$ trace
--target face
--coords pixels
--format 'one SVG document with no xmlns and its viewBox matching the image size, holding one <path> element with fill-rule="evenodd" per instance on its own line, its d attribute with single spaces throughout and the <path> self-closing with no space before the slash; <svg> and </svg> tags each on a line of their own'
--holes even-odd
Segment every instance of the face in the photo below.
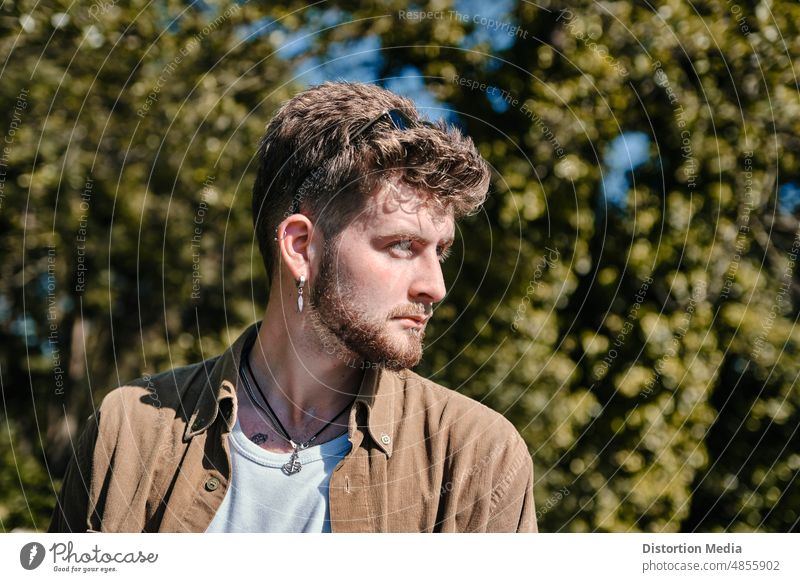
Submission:
<svg viewBox="0 0 800 582">
<path fill-rule="evenodd" d="M 421 360 L 426 324 L 432 313 L 432 304 L 442 300 L 446 292 L 441 267 L 454 238 L 454 223 L 452 212 L 426 207 L 422 196 L 411 187 L 395 179 L 384 183 L 370 199 L 361 215 L 341 232 L 336 244 L 326 246 L 309 298 L 311 323 L 327 352 L 358 358 L 393 369 L 411 368 Z"/>
</svg>

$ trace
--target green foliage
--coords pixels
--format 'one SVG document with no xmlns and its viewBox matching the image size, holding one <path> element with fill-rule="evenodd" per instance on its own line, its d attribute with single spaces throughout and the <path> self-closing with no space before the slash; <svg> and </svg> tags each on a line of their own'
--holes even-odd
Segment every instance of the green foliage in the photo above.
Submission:
<svg viewBox="0 0 800 582">
<path fill-rule="evenodd" d="M 546 531 L 796 530 L 800 509 L 796 492 L 799 406 L 796 382 L 798 287 L 789 255 L 798 232 L 797 216 L 776 210 L 777 176 L 783 183 L 796 179 L 797 93 L 789 55 L 798 55 L 798 5 L 780 2 L 752 8 L 708 1 L 696 11 L 688 3 L 664 2 L 657 12 L 635 3 L 570 2 L 568 12 L 553 3 L 519 3 L 505 19 L 529 33 L 500 51 L 486 41 L 467 52 L 455 46 L 482 25 L 480 19 L 451 16 L 456 7 L 431 2 L 421 10 L 443 10 L 443 17 L 385 25 L 404 8 L 399 1 L 350 36 L 381 34 L 387 57 L 381 76 L 390 77 L 408 62 L 418 65 L 431 92 L 454 108 L 497 171 L 493 197 L 484 214 L 463 227 L 471 236 L 461 264 L 451 265 L 448 306 L 438 311 L 436 349 L 423 371 L 504 412 L 520 428 L 534 453 L 541 528 Z M 635 171 L 624 210 L 607 205 L 601 189 L 606 149 L 621 132 L 641 131 L 650 136 L 650 161 Z M 495 112 L 481 84 L 505 91 L 506 111 Z"/>
<path fill-rule="evenodd" d="M 226 4 L 209 15 L 179 4 L 102 2 L 78 7 L 62 1 L 44 6 L 6 5 L 0 9 L 0 53 L 9 58 L 0 89 L 2 111 L 12 112 L 23 97 L 18 121 L 11 114 L 1 130 L 17 125 L 10 145 L 0 215 L 3 233 L 0 290 L 6 311 L 0 329 L 4 384 L 7 414 L 18 419 L 17 439 L 41 433 L 54 477 L 62 473 L 69 454 L 69 436 L 109 389 L 137 376 L 203 359 L 221 352 L 238 331 L 261 314 L 265 302 L 263 269 L 252 235 L 249 163 L 272 108 L 299 88 L 283 82 L 287 65 L 269 56 L 275 50 L 267 36 L 242 41 L 241 25 L 263 17 L 261 8 Z M 26 319 L 28 333 L 19 333 Z"/>
<path fill-rule="evenodd" d="M 790 260 L 799 220 L 776 205 L 779 185 L 800 180 L 797 157 L 800 120 L 794 63 L 800 54 L 800 6 L 789 0 L 735 6 L 726 1 L 662 2 L 656 12 L 640 3 L 552 2 L 519 2 L 495 21 L 519 27 L 519 33 L 482 24 L 478 14 L 435 0 L 418 5 L 443 16 L 416 20 L 400 17 L 406 2 L 340 2 L 309 9 L 298 3 L 272 4 L 268 10 L 247 3 L 204 35 L 202 28 L 233 5 L 212 6 L 211 14 L 189 9 L 175 26 L 168 23 L 186 7 L 180 3 L 116 5 L 94 19 L 86 7 L 17 5 L 0 7 L 0 54 L 12 57 L 0 85 L 2 111 L 13 112 L 22 87 L 30 91 L 10 155 L 0 219 L 3 231 L 0 288 L 10 313 L 0 325 L 0 350 L 7 411 L 16 418 L 15 451 L 38 432 L 52 450 L 66 450 L 66 435 L 107 389 L 128 378 L 218 354 L 244 325 L 262 316 L 265 283 L 250 224 L 249 197 L 254 146 L 273 108 L 298 88 L 288 81 L 294 61 L 324 56 L 353 39 L 376 37 L 382 45 L 380 79 L 416 66 L 430 94 L 451 107 L 496 171 L 485 211 L 460 224 L 461 242 L 447 266 L 448 297 L 436 311 L 429 351 L 419 371 L 504 413 L 521 430 L 534 456 L 541 531 L 795 531 L 800 518 L 797 362 L 799 340 L 797 267 Z M 604 154 L 621 132 L 649 135 L 649 159 L 631 173 L 626 206 L 608 205 L 601 186 L 610 169 Z M 49 243 L 55 245 L 55 310 L 65 389 L 57 393 L 52 355 L 12 330 L 11 321 L 28 313 L 41 343 L 49 334 L 47 272 Z M 268 33 L 241 43 L 236 31 L 264 16 L 279 17 L 288 30 L 314 31 L 310 48 L 288 61 L 272 55 L 282 36 Z M 17 500 L 0 497 L 3 526 L 43 527 Z M 76 292 L 78 229 L 87 229 L 85 292 Z M 47 474 L 26 465 L 25 490 L 41 488 Z M 15 461 L 4 459 L 0 480 L 16 479 Z M 488 99 L 486 86 L 504 91 L 505 109 Z M 168 68 L 197 33 L 203 37 L 182 61 Z M 191 243 L 203 199 L 199 255 Z M 71 14 L 68 24 L 54 30 L 53 17 L 60 12 Z M 194 272 L 201 273 L 200 299 L 192 300 Z M 92 183 L 88 213 L 80 205 L 90 176 Z M 20 16 L 31 13 L 36 26 L 25 31 Z M 63 452 L 50 467 L 63 467 Z"/>
<path fill-rule="evenodd" d="M 54 502 L 53 487 L 57 490 L 60 486 L 60 479 L 51 481 L 46 469 L 30 449 L 40 443 L 32 443 L 20 438 L 14 422 L 0 423 L 0 498 L 0 529 L 6 532 L 35 530 L 36 525 L 45 528 L 52 512 Z"/>
</svg>

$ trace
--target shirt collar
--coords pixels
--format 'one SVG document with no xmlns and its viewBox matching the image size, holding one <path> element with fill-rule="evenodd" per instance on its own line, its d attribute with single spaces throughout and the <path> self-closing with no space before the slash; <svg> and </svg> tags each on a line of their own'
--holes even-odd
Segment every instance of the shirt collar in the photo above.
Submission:
<svg viewBox="0 0 800 582">
<path fill-rule="evenodd" d="M 235 423 L 237 410 L 236 392 L 239 364 L 243 353 L 255 340 L 262 321 L 249 326 L 230 346 L 222 355 L 207 362 L 212 367 L 209 372 L 207 365 L 202 367 L 206 375 L 200 394 L 190 416 L 184 435 L 185 442 L 208 429 L 220 414 L 229 432 Z M 364 406 L 367 416 L 367 432 L 376 445 L 390 457 L 393 449 L 394 433 L 394 393 L 398 390 L 402 390 L 402 379 L 400 374 L 375 365 L 367 363 L 355 405 Z M 351 426 L 350 433 L 355 428 Z"/>
</svg>

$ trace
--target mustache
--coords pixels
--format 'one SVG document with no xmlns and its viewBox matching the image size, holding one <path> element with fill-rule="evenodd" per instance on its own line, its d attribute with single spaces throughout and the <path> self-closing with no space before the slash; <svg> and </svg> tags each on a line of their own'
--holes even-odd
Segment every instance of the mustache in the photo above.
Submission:
<svg viewBox="0 0 800 582">
<path fill-rule="evenodd" d="M 400 317 L 407 317 L 411 316 L 428 317 L 432 314 L 432 304 L 427 304 L 418 303 L 416 304 L 412 304 L 405 306 L 401 306 L 394 309 L 389 313 L 389 318 Z"/>
</svg>

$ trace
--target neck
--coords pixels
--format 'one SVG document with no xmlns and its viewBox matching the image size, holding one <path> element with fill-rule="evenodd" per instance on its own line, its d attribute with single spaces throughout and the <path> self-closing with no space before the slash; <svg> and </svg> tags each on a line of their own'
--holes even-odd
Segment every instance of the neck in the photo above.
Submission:
<svg viewBox="0 0 800 582">
<path fill-rule="evenodd" d="M 335 355 L 329 355 L 312 334 L 313 330 L 291 325 L 284 313 L 272 313 L 269 305 L 257 336 L 247 360 L 261 391 L 280 418 L 287 421 L 290 426 L 298 428 L 331 420 L 358 394 L 364 372 L 358 361 L 348 361 Z M 336 422 L 340 423 L 347 417 L 342 414 Z"/>
</svg>

